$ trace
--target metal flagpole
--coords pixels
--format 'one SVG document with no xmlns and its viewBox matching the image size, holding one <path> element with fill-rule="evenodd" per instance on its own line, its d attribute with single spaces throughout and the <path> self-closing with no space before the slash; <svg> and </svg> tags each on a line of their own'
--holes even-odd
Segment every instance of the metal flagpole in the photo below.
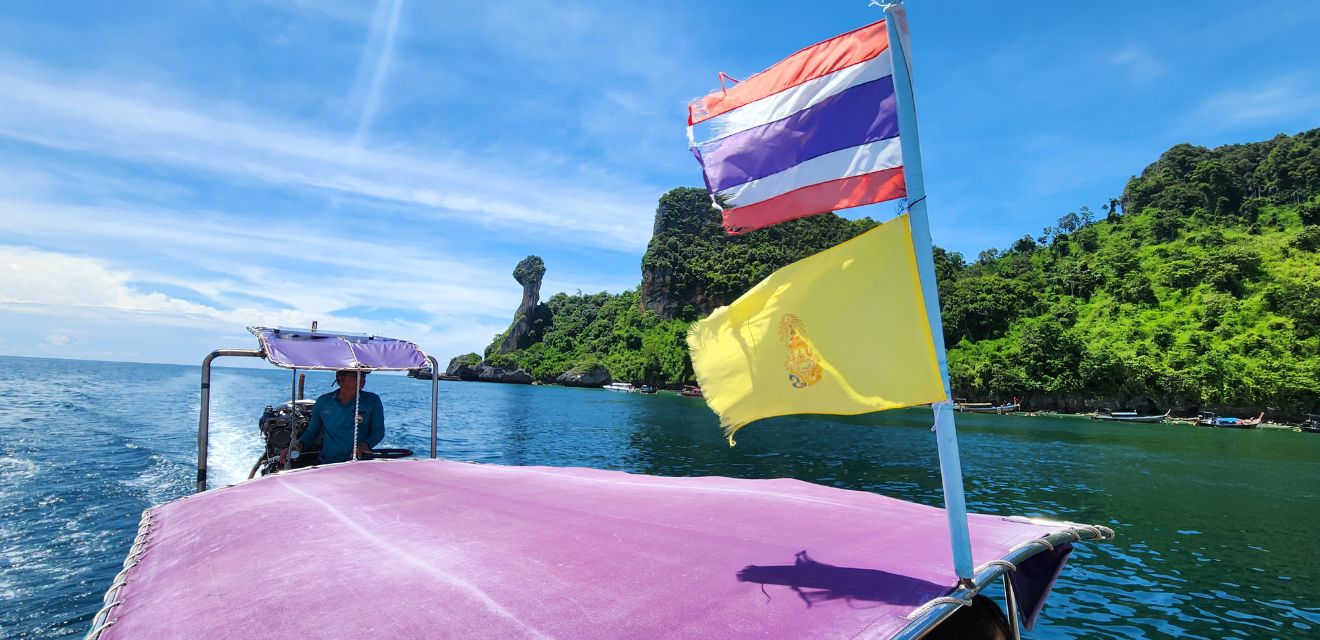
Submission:
<svg viewBox="0 0 1320 640">
<path fill-rule="evenodd" d="M 900 137 L 912 235 L 927 317 L 946 396 L 946 401 L 934 404 L 935 427 L 955 573 L 959 578 L 970 580 L 974 575 L 961 468 L 957 442 L 936 278 L 926 203 L 926 197 L 908 52 L 906 14 L 901 2 L 884 5 L 889 42 L 893 63 L 893 77 L 898 110 Z"/>
</svg>

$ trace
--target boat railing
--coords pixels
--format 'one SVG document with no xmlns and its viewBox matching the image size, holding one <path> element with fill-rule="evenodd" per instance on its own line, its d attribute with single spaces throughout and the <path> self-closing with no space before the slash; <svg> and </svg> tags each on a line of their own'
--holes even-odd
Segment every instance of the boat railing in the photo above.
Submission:
<svg viewBox="0 0 1320 640">
<path fill-rule="evenodd" d="M 1019 625 L 1016 596 L 1010 577 L 1010 572 L 1015 571 L 1019 565 L 1039 553 L 1053 550 L 1059 545 L 1082 541 L 1107 541 L 1115 539 L 1115 532 L 1104 526 L 1067 523 L 1068 528 L 1020 544 L 1001 558 L 988 561 L 974 569 L 972 579 L 962 581 L 956 589 L 947 595 L 933 600 L 915 610 L 906 617 L 913 622 L 890 640 L 916 640 L 920 638 L 960 608 L 971 604 L 972 597 L 980 593 L 996 580 L 1002 580 L 1005 594 L 1010 627 L 1016 636 Z M 1026 522 L 1046 522 L 1029 518 L 1011 517 L 1005 519 Z"/>
<path fill-rule="evenodd" d="M 247 357 L 266 358 L 266 352 L 261 349 L 216 349 L 206 356 L 202 363 L 200 394 L 200 413 L 197 440 L 198 449 L 197 462 L 196 485 L 198 493 L 206 491 L 209 436 L 209 412 L 212 362 L 218 357 Z M 439 371 L 438 362 L 434 356 L 425 355 L 431 366 L 432 392 L 430 434 L 430 458 L 435 459 L 437 455 L 438 433 L 438 393 Z M 296 380 L 297 369 L 293 369 Z"/>
</svg>

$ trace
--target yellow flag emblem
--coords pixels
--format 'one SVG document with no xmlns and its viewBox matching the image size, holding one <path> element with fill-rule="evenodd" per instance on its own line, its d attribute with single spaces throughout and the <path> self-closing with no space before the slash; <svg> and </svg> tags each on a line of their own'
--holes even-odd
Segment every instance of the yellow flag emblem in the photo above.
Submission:
<svg viewBox="0 0 1320 640">
<path fill-rule="evenodd" d="M 793 387 L 798 388 L 807 387 L 819 381 L 823 375 L 823 370 L 813 351 L 801 319 L 792 314 L 785 314 L 779 326 L 780 337 L 789 353 L 785 366 L 789 373 L 789 379 Z"/>
<path fill-rule="evenodd" d="M 693 325 L 688 338 L 694 369 L 708 405 L 719 415 L 727 437 L 746 424 L 765 417 L 809 413 L 850 415 L 946 400 L 927 320 L 907 215 L 903 215 L 844 243 L 776 271 L 730 305 L 715 310 L 709 317 Z"/>
</svg>

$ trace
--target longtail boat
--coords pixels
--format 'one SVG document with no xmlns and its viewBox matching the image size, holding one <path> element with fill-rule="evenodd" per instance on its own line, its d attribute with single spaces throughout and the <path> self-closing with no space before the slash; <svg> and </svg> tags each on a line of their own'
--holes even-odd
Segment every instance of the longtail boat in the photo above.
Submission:
<svg viewBox="0 0 1320 640">
<path fill-rule="evenodd" d="M 987 413 L 1000 414 L 1016 412 L 1020 409 L 1020 403 L 1015 402 L 998 405 L 991 403 L 970 403 L 964 402 L 954 404 L 954 410 L 958 412 L 977 413 Z"/>
<path fill-rule="evenodd" d="M 1244 418 L 1224 417 L 1218 416 L 1212 412 L 1201 412 L 1198 417 L 1197 424 L 1204 426 L 1231 428 L 1249 429 L 1257 427 L 1263 420 L 1263 411 L 1256 418 Z"/>
<path fill-rule="evenodd" d="M 92 623 L 89 639 L 359 637 L 548 638 L 694 637 L 757 638 L 846 637 L 917 638 L 991 584 L 1002 581 L 1011 598 L 1014 624 L 1032 625 L 1075 542 L 1113 539 L 1108 527 L 1016 517 L 970 515 L 975 572 L 964 581 L 948 565 L 945 511 L 871 493 L 826 487 L 795 480 L 660 477 L 582 468 L 513 467 L 436 459 L 434 393 L 430 459 L 366 460 L 293 469 L 263 464 L 269 473 L 228 487 L 209 489 L 206 480 L 211 361 L 220 356 L 259 357 L 286 369 L 404 371 L 427 357 L 409 341 L 345 334 L 254 328 L 260 349 L 218 349 L 203 360 L 201 413 L 198 433 L 197 494 L 144 510 L 133 545 Z M 286 443 L 301 431 L 295 420 L 288 431 L 268 427 L 263 435 Z"/>
<path fill-rule="evenodd" d="M 516 467 L 443 460 L 437 458 L 438 364 L 411 342 L 372 336 L 253 328 L 259 349 L 217 349 L 202 361 L 196 494 L 146 509 L 122 569 L 112 582 L 87 634 L 91 640 L 189 638 L 637 638 L 923 638 L 989 588 L 1002 583 L 1011 638 L 1032 627 L 1076 542 L 1110 540 L 1115 532 L 1101 525 L 966 513 L 924 200 L 902 5 L 890 4 L 881 21 L 807 48 L 737 87 L 703 99 L 703 105 L 751 105 L 754 118 L 782 118 L 782 105 L 757 102 L 756 90 L 792 102 L 800 111 L 858 88 L 894 90 L 898 100 L 860 102 L 886 111 L 875 120 L 902 132 L 902 154 L 892 136 L 877 159 L 902 164 L 874 167 L 846 189 L 816 189 L 807 196 L 908 197 L 911 218 L 885 230 L 894 239 L 911 230 L 908 258 L 892 263 L 919 271 L 925 306 L 896 313 L 921 327 L 923 371 L 888 362 L 901 377 L 926 376 L 909 405 L 932 404 L 945 500 L 942 508 L 788 479 L 678 478 L 579 468 Z M 432 415 L 429 459 L 373 459 L 295 468 L 283 455 L 274 463 L 268 453 L 300 429 L 296 403 L 286 425 L 269 428 L 263 475 L 223 488 L 209 489 L 207 475 L 211 362 L 222 356 L 258 357 L 286 369 L 404 371 L 432 364 Z M 771 390 L 773 398 L 829 387 L 822 359 L 855 355 L 859 342 L 835 351 L 814 316 L 778 324 L 790 360 L 762 360 L 782 390 Z M 712 408 L 749 389 L 696 372 Z M 737 192 L 744 201 L 790 187 L 800 175 L 780 170 L 775 183 Z M 734 226 L 759 224 L 757 216 L 774 214 L 781 202 L 735 209 Z M 881 396 L 853 393 L 845 399 L 880 403 Z M 788 140 L 811 140 L 790 130 Z"/>
<path fill-rule="evenodd" d="M 1146 423 L 1159 423 L 1164 421 L 1171 415 L 1169 410 L 1165 414 L 1151 415 L 1139 415 L 1134 411 L 1101 411 L 1091 415 L 1091 418 L 1095 420 L 1123 422 Z"/>
</svg>

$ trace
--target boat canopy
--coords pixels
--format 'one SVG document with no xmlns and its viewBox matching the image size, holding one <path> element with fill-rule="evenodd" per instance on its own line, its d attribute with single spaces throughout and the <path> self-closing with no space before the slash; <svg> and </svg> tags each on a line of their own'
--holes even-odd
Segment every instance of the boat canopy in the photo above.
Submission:
<svg viewBox="0 0 1320 640">
<path fill-rule="evenodd" d="M 581 468 L 515 467 L 436 460 L 353 462 L 281 473 L 169 502 L 146 511 L 133 548 L 93 624 L 92 639 L 210 637 L 277 638 L 303 637 L 620 638 L 662 635 L 678 638 L 917 638 L 973 595 L 1006 573 L 1024 622 L 1033 621 L 1076 541 L 1111 538 L 1113 532 L 1103 527 L 974 514 L 969 517 L 976 576 L 962 585 L 953 571 L 944 510 L 865 492 L 826 487 L 790 479 L 677 478 Z"/>
<path fill-rule="evenodd" d="M 319 370 L 364 369 L 373 370 L 407 370 L 421 368 L 427 364 L 427 356 L 416 344 L 404 340 L 375 336 L 281 328 L 251 327 L 247 329 L 258 338 L 265 358 L 272 364 L 281 368 Z"/>
</svg>

